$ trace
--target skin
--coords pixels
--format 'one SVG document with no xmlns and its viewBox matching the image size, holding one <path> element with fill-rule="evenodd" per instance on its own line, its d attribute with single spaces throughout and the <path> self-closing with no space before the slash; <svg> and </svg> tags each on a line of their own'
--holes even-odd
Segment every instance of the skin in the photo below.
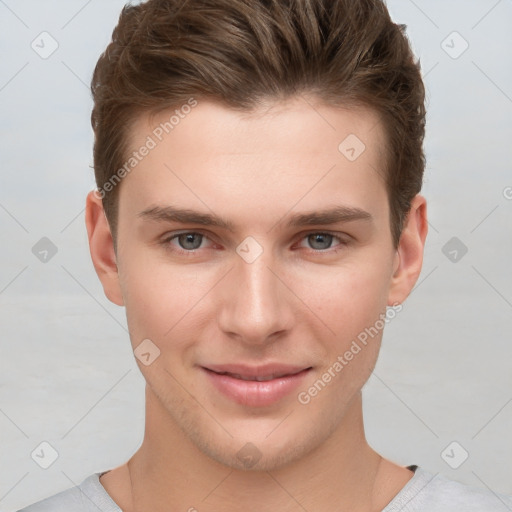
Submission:
<svg viewBox="0 0 512 512">
<path fill-rule="evenodd" d="M 365 440 L 361 390 L 374 368 L 381 344 L 382 330 L 307 404 L 298 403 L 297 392 L 309 389 L 366 328 L 373 326 L 387 307 L 404 302 L 420 275 L 427 228 L 426 199 L 419 194 L 414 198 L 397 250 L 393 247 L 389 222 L 389 205 L 383 178 L 385 136 L 376 114 L 370 110 L 334 108 L 312 98 L 296 97 L 261 110 L 256 115 L 240 114 L 214 102 L 202 101 L 121 181 L 119 193 L 119 220 L 116 252 L 100 199 L 92 192 L 87 197 L 86 222 L 92 259 L 108 300 L 125 307 L 133 350 L 145 339 L 151 339 L 161 353 L 148 367 L 136 359 L 146 382 L 146 425 L 143 443 L 129 461 L 102 476 L 100 482 L 124 511 L 163 510 L 234 511 L 242 510 L 317 511 L 381 511 L 414 475 L 410 470 L 380 456 Z M 216 363 L 262 364 L 269 361 L 312 367 L 301 387 L 269 407 L 253 407 L 237 404 L 212 387 L 199 366 Z M 224 217 L 235 225 L 233 232 L 214 226 L 151 220 L 138 215 L 149 207 L 172 205 Z M 286 227 L 289 216 L 341 205 L 359 208 L 371 214 L 372 220 L 355 220 L 329 225 Z M 166 112 L 152 119 L 144 115 L 133 124 L 131 142 L 134 150 L 140 147 L 155 127 L 170 116 Z M 349 134 L 357 134 L 367 149 L 352 163 L 337 148 Z M 254 238 L 264 251 L 250 264 L 235 251 L 248 235 Z M 249 442 L 255 446 L 261 459 L 251 467 L 245 467 L 236 454 Z M 183 232 L 200 233 L 191 241 L 168 237 Z M 336 235 L 316 241 L 315 232 Z"/>
</svg>

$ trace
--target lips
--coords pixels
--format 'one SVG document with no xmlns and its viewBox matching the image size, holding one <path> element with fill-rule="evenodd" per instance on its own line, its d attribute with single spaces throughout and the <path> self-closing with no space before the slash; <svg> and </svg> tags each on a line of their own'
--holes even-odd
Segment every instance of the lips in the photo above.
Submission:
<svg viewBox="0 0 512 512">
<path fill-rule="evenodd" d="M 274 374 L 263 376 L 246 376 L 227 372 L 217 373 L 220 375 L 227 375 L 234 378 L 247 381 L 254 381 L 263 382 L 267 381 L 286 376 L 288 374 Z"/>
<path fill-rule="evenodd" d="M 225 375 L 244 380 L 266 381 L 290 375 L 294 375 L 310 367 L 306 365 L 302 366 L 296 365 L 288 365 L 276 363 L 270 363 L 265 365 L 255 366 L 235 364 L 215 365 L 210 365 L 205 368 L 218 374 Z"/>
<path fill-rule="evenodd" d="M 207 377 L 217 390 L 229 399 L 239 404 L 252 407 L 268 406 L 279 401 L 292 392 L 302 381 L 306 374 L 310 371 L 312 367 L 277 364 L 267 364 L 262 366 L 236 365 L 211 365 L 202 368 Z"/>
</svg>

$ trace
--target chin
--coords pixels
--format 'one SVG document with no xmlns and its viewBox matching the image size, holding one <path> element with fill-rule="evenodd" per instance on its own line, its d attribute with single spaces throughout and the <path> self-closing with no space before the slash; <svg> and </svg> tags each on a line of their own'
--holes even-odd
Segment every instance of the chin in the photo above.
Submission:
<svg viewBox="0 0 512 512">
<path fill-rule="evenodd" d="M 204 453 L 217 462 L 234 470 L 246 472 L 264 472 L 277 470 L 283 468 L 301 458 L 306 450 L 301 447 L 296 445 L 274 450 L 267 448 L 260 449 L 253 443 L 249 441 L 238 450 L 234 452 L 231 446 L 228 450 L 221 447 L 204 447 Z"/>
<path fill-rule="evenodd" d="M 244 429 L 242 435 L 236 435 L 228 440 L 226 434 L 220 437 L 212 436 L 212 432 L 188 431 L 189 438 L 201 452 L 218 463 L 237 471 L 250 472 L 259 472 L 279 470 L 300 460 L 319 447 L 329 436 L 331 432 L 318 429 L 311 423 L 308 430 L 306 425 L 297 425 L 293 428 L 286 428 L 282 425 L 268 436 L 269 429 L 259 429 L 251 432 L 249 428 Z"/>
</svg>

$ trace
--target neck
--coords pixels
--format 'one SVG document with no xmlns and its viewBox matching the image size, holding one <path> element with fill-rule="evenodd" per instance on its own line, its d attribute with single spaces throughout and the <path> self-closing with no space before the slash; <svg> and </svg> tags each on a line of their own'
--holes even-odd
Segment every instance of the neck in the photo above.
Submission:
<svg viewBox="0 0 512 512">
<path fill-rule="evenodd" d="M 300 459 L 270 471 L 246 471 L 233 469 L 217 462 L 200 451 L 169 417 L 157 398 L 147 388 L 146 405 L 146 429 L 143 443 L 126 465 L 131 482 L 130 498 L 123 509 L 133 512 L 147 510 L 166 512 L 170 509 L 188 511 L 200 510 L 231 512 L 242 510 L 271 509 L 287 512 L 309 510 L 368 512 L 382 509 L 405 483 L 403 470 L 400 483 L 391 484 L 389 469 L 378 454 L 367 444 L 364 433 L 361 394 L 356 395 L 341 423 L 324 443 Z"/>
</svg>

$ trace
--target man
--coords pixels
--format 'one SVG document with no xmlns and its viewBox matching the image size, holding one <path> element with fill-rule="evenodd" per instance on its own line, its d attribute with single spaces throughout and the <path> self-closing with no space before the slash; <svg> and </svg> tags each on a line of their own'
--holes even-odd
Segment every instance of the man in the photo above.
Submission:
<svg viewBox="0 0 512 512">
<path fill-rule="evenodd" d="M 123 466 L 89 476 L 82 484 L 24 509 L 28 512 L 57 511 L 272 511 L 495 511 L 512 509 L 512 499 L 445 479 L 415 465 L 404 467 L 380 456 L 365 440 L 361 390 L 375 367 L 385 322 L 409 295 L 420 274 L 427 229 L 426 199 L 420 194 L 425 163 L 422 147 L 425 127 L 424 87 L 402 27 L 393 24 L 382 0 L 151 0 L 123 10 L 111 43 L 100 59 L 93 76 L 96 190 L 87 196 L 86 222 L 92 260 L 108 299 L 125 308 L 133 351 L 146 382 L 146 428 L 142 446 Z"/>
</svg>

